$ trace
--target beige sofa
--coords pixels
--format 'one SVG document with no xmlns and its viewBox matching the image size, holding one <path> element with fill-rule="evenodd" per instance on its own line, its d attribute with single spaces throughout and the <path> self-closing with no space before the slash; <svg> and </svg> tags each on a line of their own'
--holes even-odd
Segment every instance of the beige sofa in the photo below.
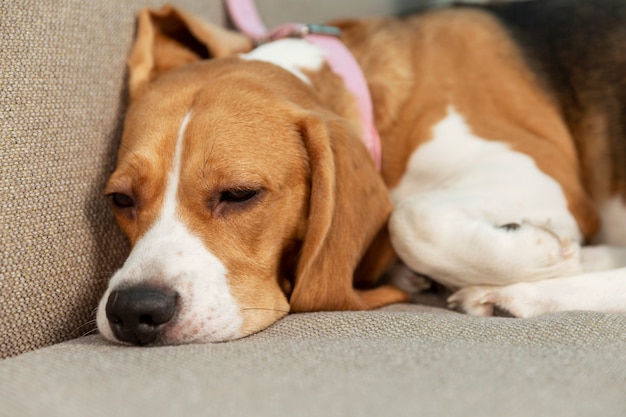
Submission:
<svg viewBox="0 0 626 417">
<path fill-rule="evenodd" d="M 214 415 L 219 416 L 401 416 L 405 415 L 524 416 L 626 416 L 626 316 L 580 312 L 547 315 L 529 320 L 502 318 L 479 319 L 424 305 L 398 305 L 371 312 L 301 314 L 289 316 L 264 332 L 242 340 L 221 344 L 150 348 L 134 348 L 111 345 L 93 332 L 94 309 L 111 273 L 121 265 L 128 249 L 100 192 L 113 167 L 125 105 L 125 58 L 133 36 L 135 11 L 144 6 L 161 6 L 157 0 L 116 0 L 98 1 L 64 0 L 0 0 L 0 358 L 0 416 Z M 397 13 L 425 4 L 407 0 L 293 1 L 257 0 L 268 25 L 289 21 L 323 21 L 335 17 Z M 172 0 L 175 4 L 214 22 L 226 23 L 219 0 Z"/>
</svg>

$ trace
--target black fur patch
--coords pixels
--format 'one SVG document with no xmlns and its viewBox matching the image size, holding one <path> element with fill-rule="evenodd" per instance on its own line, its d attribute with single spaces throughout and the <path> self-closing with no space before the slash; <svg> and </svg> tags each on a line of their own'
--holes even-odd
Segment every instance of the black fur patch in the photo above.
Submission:
<svg viewBox="0 0 626 417">
<path fill-rule="evenodd" d="M 579 152 L 585 152 L 585 144 L 577 134 L 587 127 L 589 113 L 600 117 L 600 122 L 606 131 L 612 170 L 611 186 L 615 190 L 620 188 L 626 196 L 626 2 L 622 0 L 536 0 L 532 1 L 494 4 L 483 8 L 492 13 L 501 21 L 521 47 L 531 69 L 535 71 L 560 104 L 561 110 L 574 137 Z M 583 166 L 586 171 L 593 171 L 593 166 Z"/>
</svg>

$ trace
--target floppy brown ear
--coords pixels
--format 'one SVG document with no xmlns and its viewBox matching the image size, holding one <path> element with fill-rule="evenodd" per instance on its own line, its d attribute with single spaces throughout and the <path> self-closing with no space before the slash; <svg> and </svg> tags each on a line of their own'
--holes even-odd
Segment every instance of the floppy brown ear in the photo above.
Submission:
<svg viewBox="0 0 626 417">
<path fill-rule="evenodd" d="M 295 285 L 289 301 L 293 312 L 332 310 L 362 310 L 407 300 L 407 294 L 395 288 L 386 286 L 368 290 L 356 290 L 353 286 L 355 271 L 376 236 L 381 234 L 391 211 L 391 205 L 386 188 L 367 151 L 351 128 L 341 119 L 325 121 L 318 115 L 308 114 L 302 118 L 300 127 L 310 163 L 311 175 L 311 187 L 308 226 L 296 272 Z"/>
<path fill-rule="evenodd" d="M 149 82 L 155 79 L 162 73 L 189 63 L 203 59 L 212 58 L 217 58 L 251 50 L 253 46 L 252 41 L 242 34 L 222 28 L 213 24 L 206 23 L 199 19 L 168 5 L 156 10 L 144 9 L 139 12 L 138 19 L 137 35 L 128 59 L 129 75 L 129 87 L 131 98 L 136 97 L 139 91 Z"/>
</svg>

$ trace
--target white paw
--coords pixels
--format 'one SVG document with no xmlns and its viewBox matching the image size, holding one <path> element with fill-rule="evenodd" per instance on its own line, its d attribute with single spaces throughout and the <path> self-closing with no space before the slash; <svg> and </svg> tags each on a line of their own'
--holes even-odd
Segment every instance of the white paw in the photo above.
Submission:
<svg viewBox="0 0 626 417">
<path fill-rule="evenodd" d="M 503 232 L 513 239 L 506 242 L 495 242 L 511 246 L 510 256 L 522 260 L 520 267 L 527 267 L 530 274 L 527 278 L 541 279 L 555 276 L 570 275 L 578 273 L 582 270 L 580 259 L 580 246 L 578 242 L 572 239 L 561 237 L 547 226 L 543 226 L 524 221 L 520 224 L 514 223 L 500 226 Z M 541 271 L 549 275 L 542 277 Z M 538 272 L 539 276 L 533 276 L 533 272 Z"/>
<path fill-rule="evenodd" d="M 521 282 L 531 282 L 558 277 L 577 275 L 582 272 L 580 257 L 580 244 L 573 238 L 559 236 L 546 224 L 528 222 L 495 224 L 491 221 L 471 219 L 462 216 L 458 219 L 451 215 L 452 220 L 424 226 L 424 230 L 415 230 L 404 225 L 402 217 L 394 218 L 396 222 L 390 224 L 390 231 L 393 245 L 400 258 L 413 270 L 428 276 L 445 286 L 459 288 L 471 285 L 506 285 Z"/>
<path fill-rule="evenodd" d="M 448 298 L 448 304 L 450 308 L 462 311 L 469 314 L 477 316 L 492 316 L 496 307 L 507 312 L 516 317 L 526 318 L 535 316 L 549 312 L 554 310 L 554 305 L 547 299 L 543 296 L 534 283 L 519 283 L 503 287 L 483 286 L 472 286 L 461 289 Z"/>
<path fill-rule="evenodd" d="M 418 293 L 428 289 L 431 287 L 431 281 L 427 278 L 414 272 L 401 262 L 397 262 L 387 273 L 387 282 L 392 285 L 405 291 L 410 294 Z"/>
<path fill-rule="evenodd" d="M 598 271 L 602 271 L 626 267 L 626 247 L 612 246 L 587 246 L 582 248 L 581 253 L 581 259 L 583 266 L 585 272 Z"/>
</svg>

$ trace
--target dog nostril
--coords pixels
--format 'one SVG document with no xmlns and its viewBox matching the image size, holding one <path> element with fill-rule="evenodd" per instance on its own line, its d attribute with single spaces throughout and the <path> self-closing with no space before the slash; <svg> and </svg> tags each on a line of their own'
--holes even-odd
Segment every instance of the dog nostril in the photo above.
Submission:
<svg viewBox="0 0 626 417">
<path fill-rule="evenodd" d="M 141 315 L 139 318 L 139 322 L 142 324 L 155 325 L 155 324 L 151 316 L 147 315 Z"/>
<path fill-rule="evenodd" d="M 108 298 L 106 308 L 106 315 L 113 333 L 119 340 L 141 345 L 149 344 L 156 341 L 166 324 L 170 322 L 176 313 L 177 296 L 176 292 L 168 292 L 152 288 L 142 287 L 133 287 L 128 289 L 113 291 Z"/>
<path fill-rule="evenodd" d="M 139 323 L 154 326 L 158 326 L 165 323 L 169 322 L 171 318 L 169 310 L 161 311 L 155 312 L 151 315 L 145 314 L 139 316 Z"/>
</svg>

